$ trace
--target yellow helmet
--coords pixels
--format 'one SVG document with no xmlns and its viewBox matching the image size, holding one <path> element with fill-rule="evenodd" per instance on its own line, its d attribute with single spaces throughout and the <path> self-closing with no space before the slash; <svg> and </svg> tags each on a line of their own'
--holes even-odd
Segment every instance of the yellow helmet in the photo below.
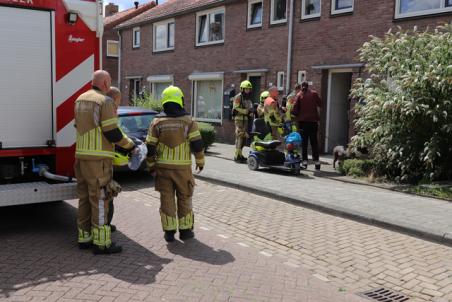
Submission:
<svg viewBox="0 0 452 302">
<path fill-rule="evenodd" d="M 264 102 L 267 97 L 269 97 L 269 95 L 270 95 L 268 91 L 263 91 L 260 95 L 260 101 L 261 103 Z"/>
<path fill-rule="evenodd" d="M 114 153 L 113 164 L 115 166 L 124 166 L 128 164 L 129 160 L 129 156 L 118 152 L 116 152 Z"/>
<path fill-rule="evenodd" d="M 183 108 L 184 106 L 184 96 L 182 91 L 179 87 L 173 86 L 172 85 L 163 90 L 162 95 L 161 101 L 163 106 L 166 103 L 172 102 L 178 104 Z"/>
<path fill-rule="evenodd" d="M 242 81 L 240 85 L 240 88 L 241 90 L 246 89 L 252 89 L 252 85 L 250 81 L 246 80 L 244 81 Z"/>
</svg>

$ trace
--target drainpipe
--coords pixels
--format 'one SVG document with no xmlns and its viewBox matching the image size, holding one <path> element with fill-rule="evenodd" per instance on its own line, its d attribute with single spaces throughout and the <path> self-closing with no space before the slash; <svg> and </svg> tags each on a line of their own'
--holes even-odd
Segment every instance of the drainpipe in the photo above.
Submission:
<svg viewBox="0 0 452 302">
<path fill-rule="evenodd" d="M 118 87 L 121 91 L 121 55 L 122 39 L 121 34 L 119 29 L 118 28 L 117 33 L 119 38 L 118 39 Z"/>
<path fill-rule="evenodd" d="M 285 89 L 287 95 L 290 91 L 291 70 L 292 55 L 293 25 L 293 7 L 294 5 L 293 0 L 289 0 L 289 6 L 288 15 L 288 41 L 287 60 L 287 64 L 286 81 L 286 85 Z"/>
</svg>

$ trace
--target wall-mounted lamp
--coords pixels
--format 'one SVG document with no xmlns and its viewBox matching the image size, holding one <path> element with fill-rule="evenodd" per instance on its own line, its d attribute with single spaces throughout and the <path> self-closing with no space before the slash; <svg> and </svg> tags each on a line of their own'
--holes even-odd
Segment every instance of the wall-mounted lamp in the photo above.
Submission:
<svg viewBox="0 0 452 302">
<path fill-rule="evenodd" d="M 69 24 L 75 24 L 78 18 L 78 17 L 77 13 L 73 12 L 68 12 L 67 16 L 67 20 Z"/>
</svg>

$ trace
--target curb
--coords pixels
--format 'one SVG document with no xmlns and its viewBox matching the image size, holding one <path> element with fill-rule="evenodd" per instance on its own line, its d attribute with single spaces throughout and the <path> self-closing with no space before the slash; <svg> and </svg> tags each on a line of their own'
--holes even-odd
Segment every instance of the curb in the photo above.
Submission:
<svg viewBox="0 0 452 302">
<path fill-rule="evenodd" d="M 443 233 L 439 231 L 420 226 L 416 226 L 397 221 L 392 220 L 388 218 L 379 216 L 367 215 L 364 213 L 341 207 L 313 200 L 307 198 L 301 199 L 298 197 L 287 194 L 281 194 L 280 192 L 266 188 L 254 187 L 236 182 L 217 178 L 212 176 L 195 174 L 195 178 L 222 185 L 238 189 L 259 195 L 301 206 L 337 216 L 347 218 L 355 221 L 377 226 L 427 240 L 445 245 L 452 246 L 452 233 Z"/>
<path fill-rule="evenodd" d="M 336 181 L 343 183 L 358 185 L 371 187 L 386 190 L 393 192 L 396 192 L 409 195 L 422 197 L 440 200 L 448 202 L 452 202 L 451 200 L 444 198 L 437 197 L 433 196 L 417 194 L 412 192 L 409 192 L 398 189 L 395 187 L 386 186 L 367 182 L 363 181 L 359 181 L 352 179 L 346 177 L 348 176 L 330 176 L 326 175 L 316 176 L 315 173 L 321 173 L 323 172 L 309 171 L 310 173 L 314 173 L 314 176 Z M 226 157 L 215 155 L 207 155 L 209 156 L 232 161 L 232 159 Z"/>
</svg>

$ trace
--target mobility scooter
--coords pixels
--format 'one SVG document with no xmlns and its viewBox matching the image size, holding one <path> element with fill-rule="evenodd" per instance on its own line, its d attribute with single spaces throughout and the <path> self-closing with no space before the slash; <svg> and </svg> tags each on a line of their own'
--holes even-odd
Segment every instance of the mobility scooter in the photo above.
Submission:
<svg viewBox="0 0 452 302">
<path fill-rule="evenodd" d="M 300 166 L 301 160 L 298 152 L 302 139 L 299 133 L 295 132 L 290 133 L 284 137 L 285 149 L 285 154 L 276 148 L 281 145 L 281 141 L 272 139 L 270 126 L 261 117 L 254 120 L 251 134 L 253 139 L 251 145 L 251 150 L 247 160 L 247 163 L 250 170 L 257 170 L 261 167 L 288 171 L 296 175 L 300 174 L 301 167 Z"/>
</svg>

